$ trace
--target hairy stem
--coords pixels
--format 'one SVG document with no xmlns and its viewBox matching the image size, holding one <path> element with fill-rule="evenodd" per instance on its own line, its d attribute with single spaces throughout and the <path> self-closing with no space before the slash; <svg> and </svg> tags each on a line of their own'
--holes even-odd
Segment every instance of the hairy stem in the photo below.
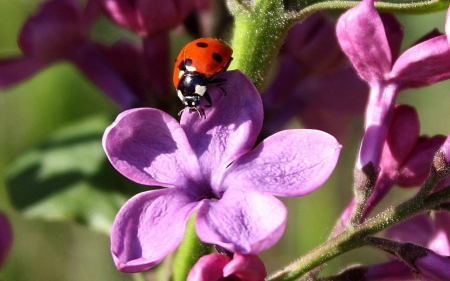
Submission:
<svg viewBox="0 0 450 281">
<path fill-rule="evenodd" d="M 338 256 L 357 248 L 367 245 L 366 236 L 374 234 L 396 223 L 421 212 L 427 211 L 444 202 L 450 198 L 450 188 L 446 188 L 431 194 L 425 198 L 420 196 L 416 196 L 409 200 L 397 206 L 390 208 L 361 224 L 356 226 L 351 226 L 346 229 L 340 234 L 326 242 L 284 268 L 267 279 L 267 281 L 286 281 L 295 280 L 318 266 Z"/>
</svg>

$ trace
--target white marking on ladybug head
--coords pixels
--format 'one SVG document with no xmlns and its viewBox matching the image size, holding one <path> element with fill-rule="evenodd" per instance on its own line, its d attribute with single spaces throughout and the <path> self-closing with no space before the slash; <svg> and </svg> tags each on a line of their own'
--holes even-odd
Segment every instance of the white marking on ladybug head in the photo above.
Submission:
<svg viewBox="0 0 450 281">
<path fill-rule="evenodd" d="M 177 94 L 180 100 L 183 101 L 184 101 L 184 97 L 181 91 L 179 90 L 177 90 Z"/>
<path fill-rule="evenodd" d="M 195 89 L 195 93 L 201 96 L 203 96 L 205 94 L 206 90 L 206 86 L 198 85 L 196 85 Z"/>
<path fill-rule="evenodd" d="M 196 67 L 192 66 L 187 66 L 185 67 L 188 72 L 195 72 L 197 70 Z"/>
<path fill-rule="evenodd" d="M 178 76 L 178 78 L 182 79 L 181 78 L 185 73 L 185 71 L 181 70 L 180 69 Z"/>
</svg>

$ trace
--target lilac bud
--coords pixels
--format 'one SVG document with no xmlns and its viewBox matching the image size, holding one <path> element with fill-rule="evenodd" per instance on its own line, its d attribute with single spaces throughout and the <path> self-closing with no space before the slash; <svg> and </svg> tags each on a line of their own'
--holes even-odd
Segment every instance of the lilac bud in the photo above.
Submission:
<svg viewBox="0 0 450 281">
<path fill-rule="evenodd" d="M 393 119 L 388 131 L 382 154 L 381 166 L 384 174 L 386 173 L 395 177 L 397 174 L 399 168 L 410 154 L 418 139 L 419 135 L 420 127 L 418 114 L 413 107 L 404 105 L 397 105 L 395 108 Z"/>
<path fill-rule="evenodd" d="M 161 32 L 167 32 L 181 23 L 191 11 L 196 3 L 196 1 L 188 0 L 170 0 L 166 1 L 152 0 L 100 0 L 107 14 L 114 22 L 131 30 L 144 37 Z"/>
<path fill-rule="evenodd" d="M 410 154 L 408 158 L 401 167 L 399 171 L 399 175 L 397 179 L 397 184 L 403 187 L 412 187 L 416 186 L 421 185 L 428 175 L 430 170 L 431 165 L 435 154 L 438 150 L 445 140 L 445 137 L 441 135 L 437 135 L 432 137 L 421 137 Z"/>
<path fill-rule="evenodd" d="M 420 271 L 421 275 L 428 276 L 432 278 L 436 278 L 436 280 L 450 280 L 450 258 L 439 255 L 432 251 L 428 250 L 426 255 L 420 258 L 415 261 L 415 265 Z"/>
<path fill-rule="evenodd" d="M 255 255 L 243 255 L 236 253 L 231 257 L 221 254 L 211 254 L 204 256 L 198 260 L 191 270 L 186 281 L 199 281 L 203 280 L 214 281 L 226 280 L 259 281 L 263 281 L 267 274 L 263 262 Z"/>
</svg>

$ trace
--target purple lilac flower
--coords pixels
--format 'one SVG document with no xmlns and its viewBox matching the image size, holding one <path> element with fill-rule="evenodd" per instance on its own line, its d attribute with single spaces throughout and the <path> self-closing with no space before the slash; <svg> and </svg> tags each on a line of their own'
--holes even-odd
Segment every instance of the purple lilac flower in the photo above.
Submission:
<svg viewBox="0 0 450 281">
<path fill-rule="evenodd" d="M 0 267 L 1 269 L 5 262 L 12 245 L 13 239 L 12 227 L 8 219 L 4 213 L 0 211 Z"/>
<path fill-rule="evenodd" d="M 400 25 L 393 16 L 386 15 L 380 16 L 373 4 L 373 0 L 363 0 L 362 2 L 342 15 L 338 21 L 336 31 L 340 45 L 351 61 L 360 76 L 369 83 L 371 90 L 366 115 L 365 132 L 362 142 L 358 159 L 357 168 L 361 168 L 371 162 L 375 168 L 379 169 L 382 147 L 387 135 L 387 130 L 392 119 L 395 100 L 400 90 L 411 88 L 426 86 L 450 77 L 450 61 L 446 58 L 450 57 L 450 46 L 445 35 L 437 36 L 419 43 L 407 50 L 397 58 L 397 54 L 400 46 Z"/>
<path fill-rule="evenodd" d="M 322 12 L 317 12 L 300 24 L 295 25 L 290 29 L 286 38 L 279 57 L 279 66 L 275 78 L 263 94 L 263 99 L 266 115 L 263 133 L 269 135 L 280 130 L 286 123 L 294 117 L 298 117 L 306 127 L 323 130 L 339 138 L 345 136 L 350 119 L 358 114 L 362 114 L 366 103 L 368 87 L 356 74 L 349 64 L 344 54 L 340 49 L 334 34 L 334 23 Z"/>
<path fill-rule="evenodd" d="M 258 281 L 263 281 L 267 274 L 263 262 L 255 255 L 242 255 L 235 253 L 232 258 L 226 255 L 220 254 L 211 254 L 201 257 L 190 271 L 188 276 L 187 281 L 200 281 L 204 280 L 213 281 L 227 280 Z"/>
<path fill-rule="evenodd" d="M 417 268 L 418 272 L 403 262 L 397 260 L 393 260 L 386 263 L 370 266 L 366 280 L 374 281 L 383 280 L 425 280 L 429 281 L 446 280 L 450 280 L 450 271 L 448 270 L 450 266 L 450 214 L 447 212 L 437 212 L 433 218 L 426 214 L 421 214 L 395 225 L 387 230 L 387 237 L 399 242 L 409 242 L 426 248 L 424 254 L 413 261 L 413 265 Z"/>
<path fill-rule="evenodd" d="M 197 4 L 203 6 L 202 1 L 186 0 L 168 0 L 164 1 L 154 0 L 100 0 L 100 1 L 108 17 L 117 24 L 131 30 L 136 33 L 142 38 L 143 52 L 143 59 L 147 66 L 149 81 L 148 86 L 160 101 L 164 100 L 171 87 L 170 82 L 170 72 L 172 65 L 170 62 L 170 41 L 169 34 L 171 30 L 182 23 Z"/>
<path fill-rule="evenodd" d="M 104 134 L 103 145 L 109 160 L 117 170 L 130 179 L 140 184 L 158 186 L 166 188 L 141 193 L 133 197 L 121 208 L 113 224 L 111 239 L 111 249 L 117 267 L 124 272 L 142 271 L 154 266 L 178 246 L 183 236 L 187 219 L 196 212 L 196 228 L 198 236 L 203 242 L 218 245 L 231 252 L 243 254 L 255 254 L 272 246 L 278 241 L 284 230 L 287 212 L 284 206 L 275 196 L 302 196 L 316 189 L 328 178 L 335 166 L 341 147 L 332 136 L 318 130 L 286 130 L 269 137 L 253 149 L 256 139 L 261 128 L 263 115 L 261 99 L 252 82 L 238 71 L 229 71 L 220 76 L 228 81 L 222 86 L 226 95 L 212 85 L 209 90 L 215 106 L 206 109 L 206 120 L 199 119 L 197 115 L 184 111 L 180 123 L 167 114 L 156 109 L 146 107 L 122 112 Z"/>
<path fill-rule="evenodd" d="M 148 0 L 100 0 L 108 16 L 119 25 L 127 28 L 135 32 L 141 36 L 146 37 L 163 32 L 166 32 L 171 29 L 182 23 L 183 21 L 195 6 L 197 1 L 191 0 L 172 0 L 168 1 Z"/>
<path fill-rule="evenodd" d="M 386 139 L 383 145 L 380 167 L 380 171 L 373 191 L 366 204 L 364 213 L 361 218 L 363 221 L 391 189 L 395 185 L 402 187 L 418 187 L 424 182 L 429 173 L 432 162 L 434 156 L 445 140 L 444 135 L 436 135 L 431 137 L 425 136 L 419 136 L 420 127 L 418 114 L 413 107 L 405 105 L 397 105 L 394 110 L 393 119 L 388 129 Z M 340 217 L 340 227 L 345 227 L 355 203 L 354 198 Z"/>
<path fill-rule="evenodd" d="M 89 1 L 84 10 L 76 0 L 53 0 L 43 4 L 38 12 L 27 20 L 23 27 L 18 40 L 19 46 L 25 55 L 19 57 L 0 60 L 0 87 L 7 87 L 27 78 L 43 68 L 57 61 L 68 60 L 75 64 L 80 70 L 122 108 L 129 108 L 138 103 L 138 98 L 122 80 L 101 52 L 96 44 L 89 41 L 88 36 L 90 24 L 98 15 L 97 7 L 95 6 L 96 0 Z"/>
</svg>

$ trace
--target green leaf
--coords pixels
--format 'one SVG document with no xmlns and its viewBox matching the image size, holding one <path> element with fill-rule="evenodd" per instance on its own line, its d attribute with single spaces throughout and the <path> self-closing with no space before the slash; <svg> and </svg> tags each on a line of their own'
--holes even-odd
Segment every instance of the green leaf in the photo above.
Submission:
<svg viewBox="0 0 450 281">
<path fill-rule="evenodd" d="M 96 116 L 59 130 L 41 145 L 22 155 L 9 167 L 6 177 L 7 188 L 13 205 L 29 216 L 46 219 L 69 219 L 85 225 L 93 229 L 109 234 L 112 222 L 118 210 L 128 198 L 137 193 L 150 189 L 148 186 L 142 186 L 134 183 L 119 174 L 110 164 L 102 148 L 101 141 L 104 130 L 111 122 L 110 118 L 103 116 Z"/>
</svg>

